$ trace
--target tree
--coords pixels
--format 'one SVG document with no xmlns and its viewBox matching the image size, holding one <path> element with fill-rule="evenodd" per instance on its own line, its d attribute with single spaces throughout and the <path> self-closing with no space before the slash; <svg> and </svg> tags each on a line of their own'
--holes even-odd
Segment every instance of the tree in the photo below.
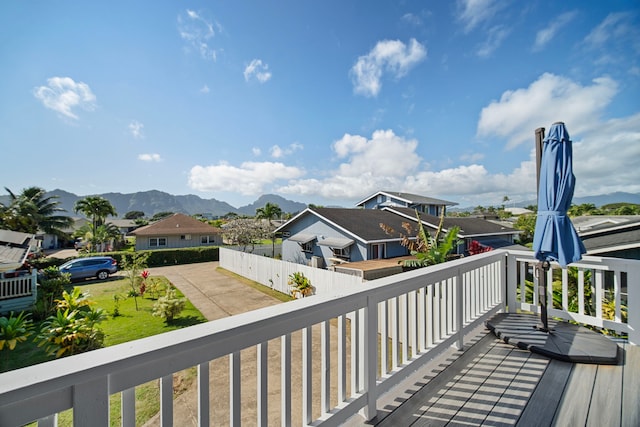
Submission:
<svg viewBox="0 0 640 427">
<path fill-rule="evenodd" d="M 256 241 L 260 239 L 266 234 L 261 222 L 255 221 L 255 219 L 246 219 L 240 218 L 228 222 L 223 227 L 223 234 L 226 240 L 234 244 L 242 246 L 242 250 L 246 251 L 247 247 L 251 245 L 251 250 L 248 252 L 252 252 Z"/>
<path fill-rule="evenodd" d="M 276 235 L 274 231 L 275 227 L 272 221 L 275 218 L 280 218 L 282 214 L 281 208 L 276 204 L 271 203 L 267 202 L 264 207 L 256 209 L 256 218 L 260 220 L 267 220 L 269 224 L 269 236 L 272 242 L 272 258 L 276 257 L 275 256 L 275 245 Z"/>
<path fill-rule="evenodd" d="M 112 204 L 104 198 L 99 196 L 88 196 L 77 201 L 74 207 L 75 212 L 81 212 L 91 219 L 91 232 L 94 239 L 95 239 L 99 226 L 104 224 L 106 217 L 110 215 L 115 217 L 117 214 Z"/>
<path fill-rule="evenodd" d="M 145 217 L 145 213 L 141 211 L 128 211 L 124 216 L 125 219 L 135 220 L 141 218 Z"/>
<path fill-rule="evenodd" d="M 136 311 L 140 310 L 137 303 L 137 296 L 139 296 L 139 291 L 138 282 L 141 276 L 140 275 L 147 267 L 147 263 L 148 259 L 151 254 L 150 252 L 134 252 L 130 254 L 123 254 L 121 261 L 121 267 L 129 281 L 130 287 L 131 288 L 128 295 L 133 297 L 135 303 Z"/>
<path fill-rule="evenodd" d="M 8 206 L 0 205 L 0 226 L 13 231 L 35 234 L 40 230 L 46 233 L 62 236 L 65 234 L 62 230 L 71 226 L 73 221 L 70 217 L 58 214 L 65 210 L 59 207 L 60 202 L 56 200 L 57 196 L 44 197 L 46 193 L 44 189 L 37 187 L 30 187 L 23 189 L 21 193 L 17 195 L 5 187 L 10 197 L 10 202 Z"/>
<path fill-rule="evenodd" d="M 159 212 L 153 215 L 153 216 L 150 220 L 151 222 L 158 221 L 167 217 L 174 215 L 174 212 L 164 211 L 163 212 Z"/>
<path fill-rule="evenodd" d="M 524 214 L 519 216 L 514 225 L 515 228 L 522 231 L 520 234 L 518 239 L 520 244 L 525 245 L 532 243 L 534 234 L 537 215 L 535 214 Z"/>
<path fill-rule="evenodd" d="M 458 237 L 459 227 L 455 226 L 449 229 L 445 235 L 441 238 L 444 220 L 444 210 L 441 215 L 438 228 L 433 238 L 425 228 L 416 209 L 418 232 L 417 240 L 410 237 L 413 233 L 410 223 L 403 223 L 403 228 L 407 231 L 407 235 L 401 234 L 402 240 L 401 244 L 406 247 L 415 258 L 415 259 L 401 261 L 405 267 L 420 268 L 446 262 L 450 253 L 454 250 L 459 243 Z M 392 228 L 384 224 L 380 224 L 381 228 L 388 234 L 394 234 L 395 232 Z"/>
</svg>

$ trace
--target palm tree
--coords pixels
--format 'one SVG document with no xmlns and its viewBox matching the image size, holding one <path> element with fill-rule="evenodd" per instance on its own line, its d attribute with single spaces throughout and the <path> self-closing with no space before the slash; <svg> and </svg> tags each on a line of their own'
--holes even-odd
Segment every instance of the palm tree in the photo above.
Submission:
<svg viewBox="0 0 640 427">
<path fill-rule="evenodd" d="M 27 233 L 34 234 L 40 230 L 50 234 L 54 234 L 59 236 L 64 235 L 63 229 L 71 226 L 73 221 L 70 217 L 61 215 L 58 213 L 66 211 L 58 206 L 61 204 L 56 200 L 57 196 L 44 197 L 46 193 L 44 189 L 37 187 L 30 187 L 23 189 L 21 193 L 17 195 L 5 187 L 10 197 L 10 202 L 8 206 L 4 206 L 0 204 L 0 225 L 10 230 Z"/>
<path fill-rule="evenodd" d="M 88 196 L 77 201 L 74 207 L 75 212 L 83 212 L 87 217 L 91 218 L 92 224 L 91 232 L 95 241 L 98 230 L 98 227 L 104 224 L 104 221 L 107 216 L 116 216 L 117 214 L 112 204 L 105 198 L 98 196 Z"/>
<path fill-rule="evenodd" d="M 278 205 L 273 203 L 267 202 L 264 207 L 256 209 L 256 219 L 265 219 L 269 221 L 270 229 L 273 229 L 272 219 L 276 218 L 280 218 L 282 214 L 282 210 Z M 270 231 L 270 237 L 272 241 L 272 258 L 276 257 L 275 256 L 275 244 L 276 236 L 274 232 Z"/>
</svg>

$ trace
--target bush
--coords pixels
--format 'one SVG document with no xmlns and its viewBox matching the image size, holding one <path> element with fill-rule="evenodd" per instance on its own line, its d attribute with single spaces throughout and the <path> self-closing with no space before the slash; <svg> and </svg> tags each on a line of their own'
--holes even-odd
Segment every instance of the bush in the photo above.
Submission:
<svg viewBox="0 0 640 427">
<path fill-rule="evenodd" d="M 166 324 L 172 322 L 174 318 L 178 316 L 185 306 L 186 302 L 186 298 L 177 298 L 175 289 L 172 285 L 167 291 L 166 295 L 158 299 L 153 308 L 153 315 L 160 317 L 165 320 Z"/>
<path fill-rule="evenodd" d="M 149 257 L 147 261 L 147 267 L 151 268 L 172 265 L 217 261 L 219 260 L 219 247 L 196 247 L 194 248 L 166 249 L 158 250 L 149 250 L 135 251 L 138 253 L 150 253 Z M 123 256 L 130 256 L 132 252 L 122 251 L 117 252 L 112 252 L 103 255 L 110 255 L 117 260 L 119 265 L 121 265 Z"/>
</svg>

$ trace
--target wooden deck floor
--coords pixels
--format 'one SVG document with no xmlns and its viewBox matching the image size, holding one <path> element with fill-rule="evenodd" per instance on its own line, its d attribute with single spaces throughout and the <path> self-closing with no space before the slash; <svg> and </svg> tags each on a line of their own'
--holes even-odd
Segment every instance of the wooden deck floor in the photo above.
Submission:
<svg viewBox="0 0 640 427">
<path fill-rule="evenodd" d="M 516 348 L 499 340 L 489 333 L 483 333 L 465 352 L 454 352 L 422 372 L 394 391 L 394 398 L 379 411 L 374 424 L 380 426 L 475 426 L 479 425 L 502 426 L 640 426 L 640 347 L 620 343 L 624 351 L 623 363 L 615 366 L 575 364 L 554 360 Z"/>
</svg>

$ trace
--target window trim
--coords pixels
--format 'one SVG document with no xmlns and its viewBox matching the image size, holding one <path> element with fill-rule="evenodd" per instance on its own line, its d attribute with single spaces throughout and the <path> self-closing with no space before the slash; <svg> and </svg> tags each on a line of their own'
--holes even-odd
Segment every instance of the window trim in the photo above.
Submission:
<svg viewBox="0 0 640 427">
<path fill-rule="evenodd" d="M 168 241 L 167 237 L 149 237 L 149 247 L 167 247 L 168 243 Z M 161 241 L 164 241 L 164 244 L 161 244 Z M 155 241 L 155 244 L 152 243 Z"/>
</svg>

